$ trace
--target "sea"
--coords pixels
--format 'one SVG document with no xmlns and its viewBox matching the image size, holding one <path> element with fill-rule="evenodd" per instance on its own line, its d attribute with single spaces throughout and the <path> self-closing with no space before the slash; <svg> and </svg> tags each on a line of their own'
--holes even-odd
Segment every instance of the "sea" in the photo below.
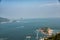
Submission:
<svg viewBox="0 0 60 40">
<path fill-rule="evenodd" d="M 19 22 L 18 22 L 5 23 L 1 24 L 0 22 L 0 40 L 38 40 L 36 38 L 37 34 L 36 29 L 39 29 L 43 27 L 48 27 L 54 30 L 54 32 L 60 32 L 60 18 L 38 18 L 34 19 L 26 19 L 22 20 Z M 40 31 L 38 34 L 39 39 L 41 37 L 43 37 L 43 35 Z M 30 39 L 25 37 L 30 36 L 32 37 Z"/>
</svg>

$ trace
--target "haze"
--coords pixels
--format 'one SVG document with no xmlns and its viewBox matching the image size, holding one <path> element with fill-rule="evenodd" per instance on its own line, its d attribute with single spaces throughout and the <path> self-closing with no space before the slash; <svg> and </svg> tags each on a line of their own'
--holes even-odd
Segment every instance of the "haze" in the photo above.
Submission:
<svg viewBox="0 0 60 40">
<path fill-rule="evenodd" d="M 60 4 L 57 4 L 57 0 L 32 0 L 34 1 L 30 0 L 29 1 L 27 0 L 2 0 L 0 4 L 0 17 L 5 17 L 6 18 L 13 19 L 26 18 L 60 18 Z"/>
</svg>

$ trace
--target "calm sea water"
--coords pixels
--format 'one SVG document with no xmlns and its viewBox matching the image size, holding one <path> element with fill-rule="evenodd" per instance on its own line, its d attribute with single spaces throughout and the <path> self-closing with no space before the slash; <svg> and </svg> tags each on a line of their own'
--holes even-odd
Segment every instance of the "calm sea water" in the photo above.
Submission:
<svg viewBox="0 0 60 40">
<path fill-rule="evenodd" d="M 53 19 L 49 18 L 51 19 L 29 19 L 21 20 L 23 21 L 18 23 L 16 22 L 12 23 L 8 23 L 0 24 L 0 38 L 7 38 L 7 40 L 26 40 L 26 36 L 31 36 L 31 40 L 36 40 L 36 29 L 43 27 L 49 27 L 53 29 L 54 30 L 56 31 L 54 32 L 60 31 L 60 19 L 58 18 Z M 39 33 L 39 37 L 42 37 L 43 36 L 42 33 Z"/>
</svg>

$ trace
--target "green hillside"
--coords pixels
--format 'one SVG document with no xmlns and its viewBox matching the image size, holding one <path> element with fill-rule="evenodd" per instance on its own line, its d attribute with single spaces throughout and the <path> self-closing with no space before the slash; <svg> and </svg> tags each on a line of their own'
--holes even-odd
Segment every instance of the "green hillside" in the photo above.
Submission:
<svg viewBox="0 0 60 40">
<path fill-rule="evenodd" d="M 60 33 L 59 33 L 55 35 L 50 37 L 48 37 L 44 40 L 60 40 Z"/>
</svg>

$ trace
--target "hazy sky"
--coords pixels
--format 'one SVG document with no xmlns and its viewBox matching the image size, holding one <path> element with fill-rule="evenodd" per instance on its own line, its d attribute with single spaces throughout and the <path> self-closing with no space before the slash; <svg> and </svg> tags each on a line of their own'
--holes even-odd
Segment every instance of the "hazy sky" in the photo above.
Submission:
<svg viewBox="0 0 60 40">
<path fill-rule="evenodd" d="M 58 18 L 59 17 L 60 19 L 60 4 L 56 2 L 58 1 L 56 0 L 32 0 L 34 1 L 30 0 L 7 0 L 9 1 L 5 0 L 1 0 L 3 1 L 0 3 L 0 17 L 3 17 L 13 19 L 18 19 L 22 17 L 25 18 Z"/>
</svg>

